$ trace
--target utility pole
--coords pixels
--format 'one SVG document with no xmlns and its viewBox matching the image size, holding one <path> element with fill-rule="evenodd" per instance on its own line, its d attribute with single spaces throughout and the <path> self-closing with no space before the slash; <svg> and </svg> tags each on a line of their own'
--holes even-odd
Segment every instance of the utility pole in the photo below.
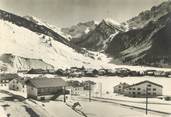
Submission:
<svg viewBox="0 0 171 117">
<path fill-rule="evenodd" d="M 89 80 L 89 102 L 91 102 L 91 84 Z"/>
<path fill-rule="evenodd" d="M 65 89 L 66 89 L 64 85 L 63 94 L 64 92 L 64 102 L 66 102 L 66 99 L 65 92 L 66 94 Z"/>
<path fill-rule="evenodd" d="M 102 83 L 99 84 L 100 90 L 100 97 L 102 97 Z"/>
<path fill-rule="evenodd" d="M 146 116 L 148 113 L 148 84 L 146 87 Z"/>
</svg>

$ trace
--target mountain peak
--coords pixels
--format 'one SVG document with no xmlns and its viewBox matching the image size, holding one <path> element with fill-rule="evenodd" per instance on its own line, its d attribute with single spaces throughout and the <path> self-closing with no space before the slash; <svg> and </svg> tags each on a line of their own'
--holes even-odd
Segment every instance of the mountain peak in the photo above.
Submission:
<svg viewBox="0 0 171 117">
<path fill-rule="evenodd" d="M 111 23 L 110 24 L 119 26 L 122 25 L 118 22 L 110 18 L 107 18 L 103 20 L 107 23 Z"/>
<path fill-rule="evenodd" d="M 150 22 L 152 21 L 156 21 L 162 17 L 163 16 L 171 12 L 171 1 L 169 0 L 167 1 L 166 1 L 157 6 L 153 6 L 151 9 L 144 11 L 140 13 L 139 14 L 139 15 L 134 17 L 127 21 L 127 24 L 128 22 L 130 28 L 133 29 L 142 28 Z"/>
</svg>

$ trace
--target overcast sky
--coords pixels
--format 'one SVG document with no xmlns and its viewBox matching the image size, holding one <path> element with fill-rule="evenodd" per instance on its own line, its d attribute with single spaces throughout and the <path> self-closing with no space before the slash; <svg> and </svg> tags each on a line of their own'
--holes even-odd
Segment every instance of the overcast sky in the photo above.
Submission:
<svg viewBox="0 0 171 117">
<path fill-rule="evenodd" d="M 149 9 L 154 5 L 159 5 L 162 1 L 166 1 L 164 0 L 0 0 L 0 9 L 1 9 L 18 14 L 23 16 L 27 15 L 31 15 L 36 17 L 51 24 L 55 25 L 59 27 L 65 27 L 70 26 L 77 23 L 86 21 L 95 20 L 100 21 L 105 18 L 111 18 L 119 22 L 122 22 L 132 17 L 137 15 L 140 12 L 144 10 Z"/>
</svg>

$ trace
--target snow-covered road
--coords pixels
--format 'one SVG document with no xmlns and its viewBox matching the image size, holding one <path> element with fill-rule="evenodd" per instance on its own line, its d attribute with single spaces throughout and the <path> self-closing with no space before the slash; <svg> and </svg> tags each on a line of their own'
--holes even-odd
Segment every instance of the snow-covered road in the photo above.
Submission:
<svg viewBox="0 0 171 117">
<path fill-rule="evenodd" d="M 119 104 L 110 103 L 94 101 L 89 102 L 88 100 L 84 99 L 79 99 L 74 97 L 73 99 L 77 100 L 78 102 L 78 99 L 81 105 L 82 105 L 83 111 L 88 117 L 164 117 L 166 116 L 158 115 L 157 115 L 153 113 L 149 113 L 149 115 L 147 116 L 145 115 L 145 111 L 143 111 L 127 107 L 120 106 Z"/>
</svg>

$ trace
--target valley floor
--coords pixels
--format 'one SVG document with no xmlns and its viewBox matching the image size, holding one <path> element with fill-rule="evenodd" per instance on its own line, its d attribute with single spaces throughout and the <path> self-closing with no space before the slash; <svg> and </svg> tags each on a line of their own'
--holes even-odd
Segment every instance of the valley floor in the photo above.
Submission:
<svg viewBox="0 0 171 117">
<path fill-rule="evenodd" d="M 83 97 L 73 97 L 67 96 L 69 97 L 67 101 L 73 100 L 74 102 L 79 101 L 82 107 L 82 111 L 86 114 L 87 117 L 169 117 L 169 114 L 165 114 L 157 112 L 149 112 L 148 116 L 145 115 L 145 109 L 144 111 L 145 103 L 145 99 L 143 98 L 133 98 L 125 97 L 121 95 L 117 95 L 113 93 L 113 86 L 114 86 L 121 82 L 126 82 L 130 84 L 136 83 L 141 81 L 148 80 L 152 81 L 159 84 L 163 85 L 163 94 L 166 95 L 171 95 L 171 86 L 168 84 L 171 84 L 171 79 L 167 78 L 145 77 L 127 77 L 123 78 L 119 77 L 107 77 L 103 76 L 103 77 L 92 78 L 88 77 L 67 79 L 65 78 L 63 79 L 68 80 L 76 80 L 81 81 L 90 80 L 96 82 L 97 84 L 100 83 L 102 84 L 102 98 L 99 98 L 99 95 L 92 94 L 93 99 L 90 103 L 88 100 L 88 95 Z M 58 100 L 59 101 L 49 101 L 43 102 L 37 101 L 30 99 L 26 99 L 24 95 L 22 93 L 0 88 L 0 117 L 7 117 L 7 114 L 11 116 L 8 117 L 18 117 L 19 114 L 22 117 L 80 117 L 84 116 L 72 109 L 63 102 Z M 164 101 L 159 99 L 155 99 L 151 98 L 150 100 L 149 98 L 149 109 L 160 111 L 168 113 L 171 113 L 171 102 L 169 101 Z M 139 109 L 136 107 L 140 107 Z M 63 97 L 60 98 L 63 99 Z"/>
<path fill-rule="evenodd" d="M 0 90 L 0 109 L 1 117 L 7 117 L 6 114 L 10 115 L 9 117 L 19 117 L 17 116 L 24 117 L 85 117 L 73 110 L 64 103 L 61 101 L 52 101 L 42 102 L 29 99 L 26 99 L 17 95 L 16 95 L 4 90 Z M 97 101 L 93 101 L 89 102 L 87 99 L 77 98 L 79 97 L 74 97 L 73 96 L 72 101 L 79 101 L 82 107 L 81 111 L 84 112 L 87 117 L 166 117 L 160 114 L 158 115 L 151 113 L 150 112 L 148 116 L 146 116 L 144 112 L 139 110 L 128 107 L 124 107 L 117 104 L 107 103 Z"/>
</svg>

